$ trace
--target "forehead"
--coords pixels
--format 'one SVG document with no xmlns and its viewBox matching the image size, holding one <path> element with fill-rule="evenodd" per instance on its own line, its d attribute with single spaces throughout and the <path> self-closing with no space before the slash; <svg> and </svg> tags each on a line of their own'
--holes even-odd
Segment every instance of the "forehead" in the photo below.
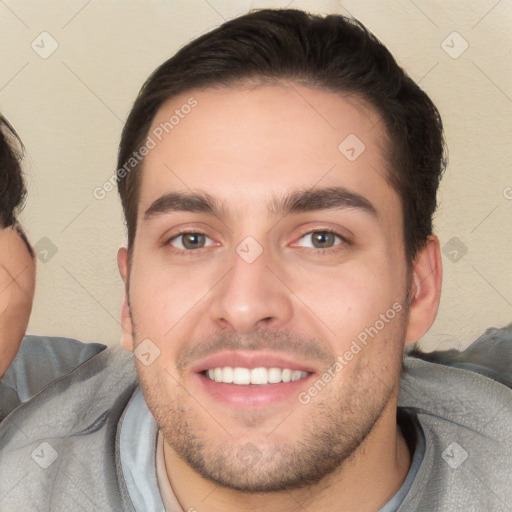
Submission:
<svg viewBox="0 0 512 512">
<path fill-rule="evenodd" d="M 281 85 L 265 85 L 241 88 L 212 88 L 180 94 L 164 104 L 156 115 L 148 135 L 154 141 L 154 147 L 145 158 L 142 168 L 139 215 L 161 194 L 171 191 L 202 191 L 227 202 L 250 200 L 263 202 L 295 189 L 308 189 L 314 187 L 342 186 L 357 192 L 365 191 L 374 200 L 381 201 L 395 194 L 386 181 L 386 162 L 382 153 L 387 141 L 379 115 L 361 100 L 295 84 Z"/>
</svg>

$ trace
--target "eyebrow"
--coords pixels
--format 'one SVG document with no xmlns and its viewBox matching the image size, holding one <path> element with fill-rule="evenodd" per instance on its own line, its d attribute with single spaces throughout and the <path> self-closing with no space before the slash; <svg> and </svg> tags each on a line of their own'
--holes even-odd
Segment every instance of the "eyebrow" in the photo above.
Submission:
<svg viewBox="0 0 512 512">
<path fill-rule="evenodd" d="M 190 212 L 208 213 L 218 216 L 222 216 L 224 209 L 221 204 L 208 194 L 202 193 L 188 193 L 172 192 L 164 195 L 155 200 L 145 212 L 144 216 L 144 220 L 148 220 L 152 217 L 173 212 L 183 211 Z"/>
<path fill-rule="evenodd" d="M 284 215 L 292 213 L 331 209 L 355 209 L 371 215 L 378 218 L 377 210 L 373 204 L 363 196 L 357 193 L 351 191 L 343 187 L 327 187 L 323 188 L 316 188 L 293 192 L 278 199 L 274 199 L 269 206 L 270 210 L 277 215 Z"/>
<path fill-rule="evenodd" d="M 326 187 L 295 191 L 278 198 L 272 198 L 268 207 L 269 211 L 276 216 L 284 216 L 290 213 L 295 213 L 331 209 L 357 209 L 378 219 L 377 210 L 371 202 L 363 196 L 342 187 Z M 153 217 L 173 212 L 184 211 L 212 214 L 218 217 L 223 217 L 228 208 L 208 194 L 204 193 L 191 193 L 171 192 L 160 197 L 153 202 L 145 212 L 143 220 L 148 220 Z"/>
</svg>

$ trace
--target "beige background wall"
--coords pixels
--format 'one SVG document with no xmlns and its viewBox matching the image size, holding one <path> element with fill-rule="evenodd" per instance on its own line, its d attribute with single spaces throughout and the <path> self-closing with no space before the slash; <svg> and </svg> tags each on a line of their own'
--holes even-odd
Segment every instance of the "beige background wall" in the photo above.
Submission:
<svg viewBox="0 0 512 512">
<path fill-rule="evenodd" d="M 512 320 L 512 4 L 511 0 L 421 1 L 267 1 L 155 1 L 47 0 L 43 2 L 8 0 L 0 1 L 0 108 L 17 129 L 27 148 L 26 168 L 30 197 L 21 219 L 39 252 L 38 284 L 33 316 L 29 327 L 30 333 L 62 335 L 111 344 L 119 342 L 119 308 L 123 292 L 115 261 L 116 250 L 125 240 L 117 192 L 111 192 L 102 200 L 95 199 L 92 192 L 114 172 L 117 145 L 123 123 L 138 90 L 149 73 L 190 39 L 253 7 L 295 7 L 317 12 L 350 13 L 365 23 L 391 50 L 414 79 L 431 95 L 443 115 L 451 160 L 442 186 L 436 226 L 443 248 L 445 283 L 439 317 L 423 345 L 429 349 L 466 345 L 489 326 L 502 326 Z"/>
</svg>

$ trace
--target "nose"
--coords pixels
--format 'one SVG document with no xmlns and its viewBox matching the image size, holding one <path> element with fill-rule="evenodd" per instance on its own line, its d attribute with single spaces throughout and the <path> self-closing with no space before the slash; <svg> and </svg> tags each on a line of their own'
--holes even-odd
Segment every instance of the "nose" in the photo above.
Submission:
<svg viewBox="0 0 512 512">
<path fill-rule="evenodd" d="M 210 309 L 211 319 L 222 328 L 230 328 L 240 333 L 247 333 L 261 327 L 278 328 L 289 322 L 293 315 L 292 293 L 280 278 L 275 265 L 269 266 L 269 259 L 264 251 L 252 262 L 236 253 L 232 256 L 232 268 L 215 289 Z"/>
</svg>

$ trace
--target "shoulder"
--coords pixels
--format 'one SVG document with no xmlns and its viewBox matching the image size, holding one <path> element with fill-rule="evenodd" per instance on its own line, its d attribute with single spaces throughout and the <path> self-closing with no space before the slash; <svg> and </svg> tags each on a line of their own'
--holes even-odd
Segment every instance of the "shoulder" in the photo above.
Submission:
<svg viewBox="0 0 512 512">
<path fill-rule="evenodd" d="M 17 408 L 13 414 L 21 422 L 27 422 L 27 429 L 38 435 L 44 430 L 57 435 L 72 435 L 77 426 L 76 418 L 87 422 L 87 418 L 94 416 L 96 410 L 103 412 L 111 407 L 126 390 L 133 390 L 137 383 L 137 376 L 132 354 L 127 352 L 119 347 L 103 349 L 66 373 L 53 380 L 30 399 Z M 69 420 L 73 426 L 73 433 L 68 430 Z"/>
<path fill-rule="evenodd" d="M 101 510 L 120 510 L 120 496 L 116 458 L 116 432 L 125 408 L 137 386 L 137 376 L 132 354 L 117 347 L 103 350 L 69 372 L 53 381 L 28 401 L 22 404 L 0 424 L 0 455 L 3 461 L 0 467 L 0 495 L 4 496 L 5 503 L 15 510 L 32 499 L 36 499 L 44 509 L 74 510 L 83 499 L 92 501 Z"/>
<path fill-rule="evenodd" d="M 501 329 L 490 328 L 462 352 L 454 350 L 426 353 L 416 351 L 404 359 L 400 397 L 401 405 L 415 408 L 427 417 L 442 419 L 485 436 L 493 437 L 498 434 L 500 428 L 512 429 L 512 390 L 510 386 L 512 382 L 512 324 Z"/>
<path fill-rule="evenodd" d="M 415 407 L 436 416 L 449 416 L 452 420 L 465 424 L 471 428 L 477 428 L 481 419 L 488 418 L 489 414 L 500 411 L 504 414 L 508 414 L 508 420 L 512 412 L 512 390 L 505 385 L 486 376 L 468 369 L 458 368 L 430 362 L 406 356 L 400 386 L 400 404 L 409 407 Z"/>
<path fill-rule="evenodd" d="M 425 455 L 411 491 L 420 504 L 428 503 L 435 509 L 466 510 L 499 510 L 512 500 L 512 390 L 506 386 L 480 374 L 467 370 L 407 357 L 404 361 L 404 369 L 400 385 L 399 406 L 406 409 L 417 417 L 425 438 L 426 446 Z"/>
<path fill-rule="evenodd" d="M 474 342 L 462 351 L 452 349 L 443 351 L 423 352 L 415 347 L 408 355 L 427 361 L 472 371 L 487 376 L 512 388 L 512 322 L 503 328 L 489 328 Z"/>
<path fill-rule="evenodd" d="M 43 360 L 47 361 L 51 361 L 56 365 L 64 367 L 75 366 L 86 360 L 107 348 L 106 345 L 99 343 L 85 343 L 72 338 L 51 336 L 41 336 L 29 335 L 24 337 L 17 355 L 15 359 L 19 364 L 25 364 L 35 360 L 39 361 Z"/>
<path fill-rule="evenodd" d="M 1 386 L 13 389 L 16 393 L 21 403 L 27 400 L 52 381 L 71 371 L 92 357 L 104 350 L 106 346 L 99 343 L 83 343 L 77 340 L 63 337 L 31 336 L 26 336 L 23 340 L 17 355 L 1 380 Z"/>
</svg>

